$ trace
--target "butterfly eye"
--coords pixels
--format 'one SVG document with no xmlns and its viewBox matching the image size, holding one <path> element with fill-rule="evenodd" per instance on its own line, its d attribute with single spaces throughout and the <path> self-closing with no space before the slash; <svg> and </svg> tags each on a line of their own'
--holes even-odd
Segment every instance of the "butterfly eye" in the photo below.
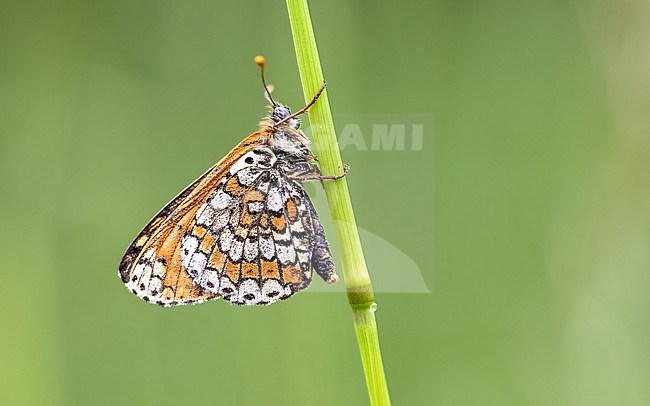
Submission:
<svg viewBox="0 0 650 406">
<path fill-rule="evenodd" d="M 279 104 L 273 108 L 272 116 L 273 120 L 277 122 L 281 121 L 287 117 L 288 117 L 292 114 L 291 113 L 290 109 L 286 106 Z"/>
</svg>

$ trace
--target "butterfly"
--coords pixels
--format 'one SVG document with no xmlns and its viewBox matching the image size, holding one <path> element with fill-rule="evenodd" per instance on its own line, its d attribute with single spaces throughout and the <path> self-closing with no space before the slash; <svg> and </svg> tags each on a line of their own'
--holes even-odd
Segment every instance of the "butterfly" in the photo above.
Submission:
<svg viewBox="0 0 650 406">
<path fill-rule="evenodd" d="M 326 176 L 321 174 L 316 157 L 309 149 L 309 140 L 300 127 L 299 115 L 305 113 L 318 99 L 325 87 L 325 83 L 305 107 L 293 114 L 287 106 L 274 102 L 264 76 L 264 57 L 258 56 L 255 61 L 261 68 L 261 75 L 266 97 L 271 104 L 269 115 L 260 122 L 258 130 L 247 137 L 223 158 L 166 205 L 144 228 L 130 244 L 119 265 L 119 275 L 130 291 L 145 301 L 167 307 L 192 304 L 222 298 L 235 305 L 269 305 L 288 298 L 310 285 L 313 270 L 327 283 L 335 283 L 339 281 L 321 222 L 301 183 L 310 180 L 340 179 L 350 169 L 345 165 L 342 175 Z"/>
</svg>

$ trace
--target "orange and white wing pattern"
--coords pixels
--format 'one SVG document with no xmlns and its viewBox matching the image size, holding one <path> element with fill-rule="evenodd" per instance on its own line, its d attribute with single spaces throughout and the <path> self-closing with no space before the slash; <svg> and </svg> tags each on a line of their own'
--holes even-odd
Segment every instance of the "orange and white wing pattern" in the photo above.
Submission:
<svg viewBox="0 0 650 406">
<path fill-rule="evenodd" d="M 122 280 L 131 291 L 145 301 L 165 306 L 181 305 L 201 302 L 217 298 L 219 296 L 205 291 L 195 284 L 183 268 L 181 262 L 180 247 L 183 235 L 192 228 L 196 212 L 228 170 L 245 152 L 255 146 L 266 142 L 268 137 L 260 131 L 245 139 L 223 159 L 194 182 L 169 203 L 149 222 L 128 247 L 119 265 L 119 274 Z"/>
<path fill-rule="evenodd" d="M 120 265 L 120 273 L 123 281 L 133 292 L 144 300 L 166 306 L 190 304 L 221 297 L 236 305 L 269 305 L 281 299 L 285 299 L 308 286 L 311 281 L 313 268 L 328 284 L 338 281 L 323 229 L 316 213 L 299 179 L 290 175 L 294 164 L 271 145 L 270 135 L 261 131 L 247 138 L 217 165 L 184 191 L 158 214 L 131 244 Z"/>
</svg>

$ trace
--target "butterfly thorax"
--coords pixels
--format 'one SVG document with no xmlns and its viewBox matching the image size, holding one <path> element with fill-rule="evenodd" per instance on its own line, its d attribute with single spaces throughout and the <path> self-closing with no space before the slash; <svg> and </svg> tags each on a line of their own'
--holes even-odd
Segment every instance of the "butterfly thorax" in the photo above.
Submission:
<svg viewBox="0 0 650 406">
<path fill-rule="evenodd" d="M 310 142 L 306 135 L 300 129 L 301 121 L 296 118 L 291 118 L 285 121 L 284 120 L 292 114 L 288 107 L 281 104 L 278 104 L 272 107 L 269 117 L 260 123 L 261 129 L 270 132 L 269 142 L 271 149 L 277 154 L 287 156 L 288 159 L 309 161 L 312 155 L 309 149 Z"/>
</svg>

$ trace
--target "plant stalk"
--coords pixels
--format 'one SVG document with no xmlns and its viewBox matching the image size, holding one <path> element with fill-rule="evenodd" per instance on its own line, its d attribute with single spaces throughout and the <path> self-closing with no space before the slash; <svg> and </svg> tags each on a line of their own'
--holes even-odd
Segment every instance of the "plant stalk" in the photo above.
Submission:
<svg viewBox="0 0 650 406">
<path fill-rule="evenodd" d="M 341 253 L 344 279 L 350 305 L 352 309 L 355 328 L 371 405 L 376 406 L 390 405 L 390 399 L 381 356 L 375 315 L 376 305 L 374 299 L 374 294 L 363 253 L 346 180 L 343 178 L 335 181 L 326 181 L 324 185 Z M 308 7 L 306 0 L 287 0 L 287 4 L 301 80 L 306 103 L 310 101 L 320 88 L 324 80 Z M 344 171 L 326 89 L 309 111 L 309 117 L 312 134 L 312 138 L 323 174 L 328 175 L 336 175 Z"/>
</svg>

